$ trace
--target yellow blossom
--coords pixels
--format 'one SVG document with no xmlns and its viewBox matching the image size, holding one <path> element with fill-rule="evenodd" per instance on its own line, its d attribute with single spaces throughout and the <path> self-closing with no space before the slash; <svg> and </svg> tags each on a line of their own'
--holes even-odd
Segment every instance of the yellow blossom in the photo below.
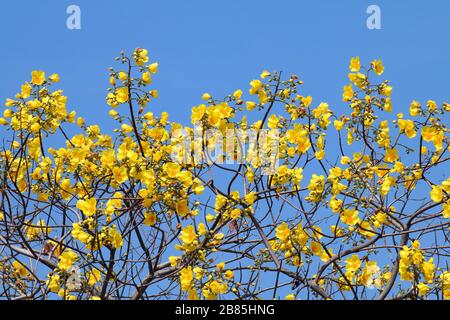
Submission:
<svg viewBox="0 0 450 320">
<path fill-rule="evenodd" d="M 97 206 L 97 200 L 94 198 L 89 198 L 85 200 L 78 200 L 76 207 L 80 210 L 86 215 L 89 216 L 93 216 L 91 215 L 95 214 Z"/>
<path fill-rule="evenodd" d="M 32 78 L 31 83 L 35 84 L 36 85 L 42 85 L 45 81 L 46 80 L 44 71 L 32 71 Z"/>
<path fill-rule="evenodd" d="M 281 223 L 276 229 L 276 237 L 282 241 L 286 241 L 290 235 L 291 233 L 291 232 L 286 222 Z"/>
<path fill-rule="evenodd" d="M 438 203 L 442 201 L 443 197 L 443 190 L 441 186 L 434 185 L 433 187 L 432 185 L 432 189 L 430 192 L 430 197 L 434 202 Z"/>
<path fill-rule="evenodd" d="M 381 75 L 384 71 L 384 67 L 381 60 L 375 60 L 371 62 L 371 65 L 374 71 L 377 75 Z"/>
<path fill-rule="evenodd" d="M 76 253 L 71 250 L 72 249 L 67 249 L 60 255 L 59 260 L 60 260 L 58 266 L 61 270 L 66 270 L 70 268 L 78 258 Z"/>
<path fill-rule="evenodd" d="M 357 72 L 359 71 L 361 66 L 359 57 L 357 56 L 358 57 L 353 57 L 351 58 L 349 68 L 351 72 Z"/>
</svg>

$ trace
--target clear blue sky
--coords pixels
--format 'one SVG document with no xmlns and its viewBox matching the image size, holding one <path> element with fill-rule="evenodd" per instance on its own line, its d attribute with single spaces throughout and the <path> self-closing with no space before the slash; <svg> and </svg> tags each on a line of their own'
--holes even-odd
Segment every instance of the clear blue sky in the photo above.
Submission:
<svg viewBox="0 0 450 320">
<path fill-rule="evenodd" d="M 29 79 L 31 69 L 42 69 L 49 73 L 56 72 L 61 75 L 61 86 L 69 98 L 69 109 L 74 109 L 91 123 L 96 122 L 107 126 L 111 123 L 107 116 L 108 108 L 105 103 L 105 90 L 108 85 L 107 69 L 121 50 L 128 52 L 139 46 L 148 48 L 151 59 L 160 62 L 160 72 L 154 79 L 154 85 L 160 92 L 160 100 L 149 107 L 158 112 L 169 111 L 173 120 L 186 122 L 191 106 L 200 103 L 200 96 L 205 90 L 219 97 L 241 88 L 246 89 L 250 80 L 258 76 L 263 69 L 283 71 L 288 74 L 297 73 L 305 82 L 304 91 L 315 98 L 315 102 L 328 101 L 333 108 L 344 106 L 340 100 L 342 87 L 348 81 L 346 76 L 349 58 L 358 54 L 365 63 L 375 58 L 382 58 L 386 67 L 385 77 L 391 80 L 394 86 L 394 111 L 405 110 L 412 99 L 425 100 L 433 97 L 439 103 L 449 98 L 450 77 L 450 2 L 443 0 L 430 2 L 418 1 L 275 1 L 125 1 L 48 1 L 3 2 L 0 16 L 0 32 L 2 43 L 0 54 L 0 66 L 3 74 L 0 95 L 1 101 L 17 92 L 23 82 Z M 382 30 L 369 30 L 366 26 L 366 8 L 370 3 L 381 6 Z M 66 9 L 72 3 L 81 7 L 82 30 L 68 30 L 66 26 Z"/>
</svg>

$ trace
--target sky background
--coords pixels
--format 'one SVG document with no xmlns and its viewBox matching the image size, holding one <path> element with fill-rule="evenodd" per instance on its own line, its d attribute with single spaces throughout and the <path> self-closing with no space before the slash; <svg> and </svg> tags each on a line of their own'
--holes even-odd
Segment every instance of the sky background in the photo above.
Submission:
<svg viewBox="0 0 450 320">
<path fill-rule="evenodd" d="M 221 98 L 239 88 L 247 90 L 249 81 L 258 77 L 262 70 L 282 70 L 285 75 L 296 74 L 305 82 L 301 94 L 314 96 L 314 106 L 325 100 L 338 115 L 348 111 L 348 105 L 341 101 L 342 89 L 348 82 L 347 74 L 350 57 L 359 55 L 364 66 L 374 59 L 382 58 L 386 70 L 382 77 L 390 80 L 394 88 L 392 97 L 394 114 L 407 111 L 413 98 L 425 104 L 428 99 L 434 99 L 440 104 L 450 100 L 450 0 L 435 0 L 431 2 L 406 0 L 382 1 L 345 0 L 341 1 L 289 1 L 283 0 L 211 1 L 111 1 L 49 0 L 43 1 L 11 1 L 2 3 L 0 13 L 0 35 L 3 43 L 0 53 L 0 69 L 3 74 L 0 89 L 0 101 L 13 97 L 23 83 L 30 80 L 32 70 L 43 70 L 48 74 L 59 73 L 62 81 L 52 88 L 62 88 L 68 97 L 68 110 L 74 110 L 90 124 L 98 124 L 106 131 L 110 131 L 115 123 L 108 116 L 109 107 L 105 102 L 109 66 L 120 66 L 113 60 L 123 49 L 128 55 L 137 47 L 148 48 L 151 62 L 159 61 L 159 73 L 152 77 L 154 83 L 148 88 L 159 89 L 159 98 L 149 104 L 147 110 L 157 113 L 169 112 L 170 120 L 189 124 L 191 107 L 201 103 L 201 94 L 208 91 L 215 97 Z M 367 16 L 366 9 L 371 3 L 381 7 L 381 30 L 369 30 L 366 25 Z M 66 8 L 73 3 L 81 8 L 81 30 L 69 30 L 66 26 L 67 15 Z"/>
<path fill-rule="evenodd" d="M 238 88 L 247 89 L 249 81 L 257 77 L 262 70 L 282 70 L 286 74 L 297 73 L 305 83 L 302 93 L 314 96 L 315 102 L 328 101 L 332 109 L 345 108 L 341 101 L 342 87 L 347 83 L 348 64 L 350 57 L 358 55 L 366 66 L 374 58 L 382 58 L 386 68 L 383 77 L 391 80 L 394 87 L 393 99 L 394 111 L 406 111 L 413 98 L 424 103 L 432 97 L 439 103 L 450 100 L 450 2 L 445 0 L 429 2 L 419 1 L 284 1 L 167 1 L 70 1 L 11 1 L 3 3 L 0 15 L 0 31 L 3 47 L 0 51 L 0 67 L 4 75 L 0 89 L 0 97 L 2 101 L 18 92 L 22 83 L 30 78 L 30 71 L 42 68 L 48 75 L 56 71 L 61 77 L 60 86 L 69 97 L 68 108 L 85 117 L 88 123 L 97 123 L 107 128 L 113 123 L 107 115 L 109 108 L 104 101 L 108 84 L 108 70 L 121 49 L 130 54 L 136 46 L 148 48 L 151 61 L 159 61 L 160 71 L 153 79 L 153 87 L 159 90 L 160 98 L 149 105 L 149 110 L 156 112 L 168 111 L 172 120 L 188 123 L 191 106 L 201 103 L 200 95 L 207 91 L 217 97 L 222 97 Z M 366 26 L 367 8 L 372 3 L 381 7 L 382 30 L 369 30 Z M 81 30 L 68 30 L 66 9 L 71 3 L 81 7 Z"/>
</svg>

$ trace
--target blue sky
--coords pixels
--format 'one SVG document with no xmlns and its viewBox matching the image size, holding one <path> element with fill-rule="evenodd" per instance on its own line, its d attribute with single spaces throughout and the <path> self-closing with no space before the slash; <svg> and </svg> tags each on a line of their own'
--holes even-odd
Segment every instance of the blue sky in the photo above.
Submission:
<svg viewBox="0 0 450 320">
<path fill-rule="evenodd" d="M 108 118 L 105 97 L 107 84 L 107 69 L 121 50 L 130 52 L 136 47 L 148 47 L 151 59 L 160 62 L 160 72 L 154 79 L 154 85 L 160 92 L 160 98 L 149 107 L 156 112 L 169 111 L 172 120 L 186 122 L 191 107 L 199 103 L 201 94 L 207 91 L 220 98 L 238 88 L 247 89 L 249 81 L 258 76 L 263 69 L 282 70 L 287 74 L 296 73 L 305 81 L 304 93 L 312 95 L 316 102 L 328 101 L 333 108 L 344 106 L 340 99 L 342 87 L 348 81 L 346 76 L 349 58 L 358 54 L 365 63 L 375 58 L 382 58 L 386 67 L 385 77 L 391 80 L 394 86 L 394 111 L 406 109 L 412 99 L 425 100 L 433 97 L 439 103 L 448 98 L 450 63 L 450 2 L 433 0 L 433 5 L 420 1 L 275 1 L 181 1 L 63 1 L 52 1 L 4 2 L 0 15 L 0 31 L 3 47 L 0 51 L 0 66 L 4 75 L 0 92 L 0 99 L 13 96 L 34 69 L 42 69 L 49 73 L 56 72 L 61 75 L 61 86 L 69 98 L 69 109 L 74 109 L 89 122 L 98 122 L 106 127 L 112 123 Z M 382 30 L 369 30 L 366 26 L 366 7 L 375 3 L 381 7 Z M 66 26 L 66 7 L 75 3 L 81 8 L 82 30 L 68 30 Z"/>
</svg>

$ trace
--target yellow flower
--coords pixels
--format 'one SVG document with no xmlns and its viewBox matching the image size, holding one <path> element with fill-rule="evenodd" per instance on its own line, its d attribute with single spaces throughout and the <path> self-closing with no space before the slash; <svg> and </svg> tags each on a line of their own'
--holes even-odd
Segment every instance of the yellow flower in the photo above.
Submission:
<svg viewBox="0 0 450 320">
<path fill-rule="evenodd" d="M 144 215 L 144 224 L 148 226 L 152 226 L 155 225 L 156 221 L 156 214 L 152 212 L 146 212 Z"/>
<path fill-rule="evenodd" d="M 361 260 L 359 258 L 356 254 L 353 254 L 351 257 L 346 259 L 346 270 L 349 271 L 353 273 L 360 268 L 361 264 Z"/>
<path fill-rule="evenodd" d="M 394 162 L 398 160 L 399 159 L 398 152 L 396 148 L 388 148 L 386 151 L 386 153 L 384 159 L 387 162 Z"/>
<path fill-rule="evenodd" d="M 225 283 L 221 283 L 216 280 L 214 280 L 209 282 L 204 286 L 202 291 L 206 298 L 206 299 L 210 300 L 214 300 L 216 299 L 218 294 L 224 294 L 228 292 L 228 285 Z"/>
<path fill-rule="evenodd" d="M 138 66 L 142 66 L 149 61 L 148 55 L 148 51 L 146 49 L 136 48 L 133 55 L 134 57 L 135 62 Z"/>
<path fill-rule="evenodd" d="M 28 239 L 32 240 L 36 239 L 48 229 L 46 228 L 45 227 L 45 222 L 42 220 L 40 220 L 38 225 L 27 225 L 25 228 L 26 235 Z M 32 222 L 30 221 L 26 223 L 28 224 Z"/>
<path fill-rule="evenodd" d="M 178 201 L 177 200 L 176 206 L 176 210 L 177 214 L 181 216 L 181 217 L 185 217 L 187 216 L 189 212 L 189 208 L 187 200 L 183 199 Z"/>
<path fill-rule="evenodd" d="M 257 198 L 257 196 L 254 191 L 253 191 L 249 193 L 244 196 L 244 198 L 245 202 L 249 205 L 252 205 L 255 201 Z"/>
<path fill-rule="evenodd" d="M 385 196 L 389 193 L 391 186 L 395 185 L 395 178 L 391 176 L 387 176 L 383 178 L 382 183 L 380 190 L 380 193 L 384 196 Z"/>
<path fill-rule="evenodd" d="M 227 270 L 226 272 L 225 270 L 224 276 L 226 279 L 230 280 L 234 278 L 234 274 L 232 270 Z"/>
<path fill-rule="evenodd" d="M 85 232 L 79 223 L 73 223 L 73 228 L 71 234 L 73 238 L 78 240 L 86 244 L 90 242 L 93 238 L 89 233 Z"/>
<path fill-rule="evenodd" d="M 64 271 L 69 269 L 77 259 L 77 254 L 70 249 L 68 249 L 62 253 L 59 258 L 60 261 L 59 262 L 58 267 L 62 270 Z"/>
<path fill-rule="evenodd" d="M 343 128 L 344 124 L 344 122 L 339 120 L 334 120 L 333 124 L 336 130 L 339 131 Z"/>
<path fill-rule="evenodd" d="M 114 225 L 112 228 L 108 228 L 107 231 L 108 239 L 113 247 L 117 249 L 121 247 L 123 244 L 123 240 L 122 236 L 119 231 L 116 230 Z"/>
<path fill-rule="evenodd" d="M 190 244 L 194 242 L 197 238 L 198 237 L 193 226 L 191 225 L 190 225 L 182 229 L 180 238 L 184 244 Z"/>
<path fill-rule="evenodd" d="M 89 198 L 86 200 L 78 200 L 76 207 L 83 212 L 86 216 L 90 216 L 94 215 L 96 211 L 97 201 L 95 198 Z"/>
<path fill-rule="evenodd" d="M 60 81 L 60 78 L 58 74 L 55 73 L 49 76 L 49 80 L 56 83 Z"/>
<path fill-rule="evenodd" d="M 391 168 L 391 172 L 403 173 L 404 169 L 404 164 L 402 162 L 396 161 L 392 169 Z"/>
<path fill-rule="evenodd" d="M 120 87 L 115 90 L 115 97 L 118 103 L 124 103 L 128 101 L 129 97 L 129 91 L 128 87 Z"/>
<path fill-rule="evenodd" d="M 325 179 L 325 177 L 321 175 L 320 176 L 315 174 L 313 174 L 309 183 L 308 188 L 310 192 L 306 199 L 310 201 L 317 202 L 319 202 L 322 196 L 322 193 L 324 189 Z"/>
<path fill-rule="evenodd" d="M 345 102 L 350 101 L 353 97 L 354 93 L 351 83 L 350 85 L 344 86 L 344 91 L 342 96 L 342 100 Z"/>
<path fill-rule="evenodd" d="M 48 287 L 51 292 L 55 293 L 59 291 L 60 287 L 60 276 L 57 274 L 53 274 L 46 282 Z"/>
<path fill-rule="evenodd" d="M 123 82 L 127 80 L 128 78 L 128 74 L 126 72 L 122 71 L 121 70 L 118 74 L 118 76 L 119 80 Z"/>
<path fill-rule="evenodd" d="M 415 126 L 413 121 L 409 120 L 407 120 L 399 119 L 398 122 L 399 127 L 402 133 L 403 131 L 408 137 L 409 138 L 414 138 L 416 135 Z"/>
<path fill-rule="evenodd" d="M 279 120 L 275 114 L 273 114 L 268 118 L 268 122 L 267 126 L 272 129 L 276 129 L 278 126 Z"/>
<path fill-rule="evenodd" d="M 14 271 L 19 277 L 23 278 L 27 276 L 28 275 L 28 271 L 23 264 L 16 260 L 15 260 L 12 265 L 13 265 Z"/>
<path fill-rule="evenodd" d="M 386 98 L 385 103 L 383 107 L 385 111 L 390 112 L 392 111 L 392 103 L 390 98 Z"/>
<path fill-rule="evenodd" d="M 264 79 L 271 75 L 271 73 L 266 70 L 264 70 L 260 75 L 261 78 Z"/>
<path fill-rule="evenodd" d="M 158 72 L 158 68 L 159 64 L 156 62 L 154 63 L 153 63 L 147 66 L 147 69 L 153 74 L 157 73 Z"/>
<path fill-rule="evenodd" d="M 220 262 L 222 263 L 218 263 L 216 266 L 219 271 L 222 272 L 225 266 L 225 262 Z"/>
<path fill-rule="evenodd" d="M 318 255 L 316 256 L 321 256 L 323 252 L 323 248 L 322 248 L 321 244 L 315 241 L 312 241 L 310 244 L 310 248 L 313 254 Z"/>
<path fill-rule="evenodd" d="M 171 266 L 173 267 L 177 266 L 178 262 L 180 259 L 180 257 L 176 256 L 169 256 L 168 260 L 169 260 Z"/>
<path fill-rule="evenodd" d="M 194 124 L 202 119 L 206 112 L 206 106 L 203 104 L 200 105 L 192 108 L 191 119 L 192 123 Z"/>
<path fill-rule="evenodd" d="M 310 96 L 306 96 L 308 97 L 301 97 L 301 100 L 303 104 L 305 107 L 309 107 L 311 105 L 313 98 Z"/>
<path fill-rule="evenodd" d="M 36 85 L 42 85 L 45 81 L 46 80 L 44 71 L 38 71 L 34 70 L 36 71 L 32 71 L 32 78 L 31 83 L 35 84 Z"/>
<path fill-rule="evenodd" d="M 371 63 L 372 67 L 374 71 L 377 75 L 381 75 L 384 71 L 384 67 L 381 60 L 373 60 Z"/>
<path fill-rule="evenodd" d="M 325 155 L 325 151 L 323 150 L 317 150 L 319 151 L 315 152 L 315 157 L 318 159 L 316 160 L 320 160 L 324 159 Z"/>
<path fill-rule="evenodd" d="M 361 276 L 361 283 L 366 286 L 370 286 L 374 284 L 376 285 L 376 279 L 375 279 L 380 270 L 380 269 L 377 265 L 377 261 L 368 261 L 364 270 Z"/>
<path fill-rule="evenodd" d="M 436 110 L 437 106 L 436 102 L 433 100 L 428 100 L 427 102 L 427 106 L 429 111 L 432 112 Z"/>
<path fill-rule="evenodd" d="M 439 150 L 442 148 L 442 142 L 444 138 L 444 134 L 443 131 L 435 127 L 423 127 L 422 130 L 422 137 L 424 141 L 428 142 L 432 141 L 436 149 Z"/>
<path fill-rule="evenodd" d="M 151 82 L 151 76 L 150 72 L 144 72 L 142 75 L 142 81 L 147 84 L 150 84 Z"/>
<path fill-rule="evenodd" d="M 341 211 L 343 207 L 343 203 L 342 200 L 338 199 L 337 199 L 333 197 L 330 201 L 329 204 L 329 205 L 333 212 L 337 213 Z"/>
<path fill-rule="evenodd" d="M 101 271 L 97 269 L 92 269 L 90 273 L 89 271 L 88 278 L 88 284 L 89 286 L 93 286 L 98 282 L 101 280 Z"/>
<path fill-rule="evenodd" d="M 171 163 L 166 163 L 163 165 L 163 169 L 169 178 L 177 178 L 177 177 L 179 174 L 181 169 L 180 165 L 176 163 L 170 162 Z"/>
<path fill-rule="evenodd" d="M 377 228 L 379 228 L 381 225 L 386 223 L 387 219 L 387 214 L 382 212 L 378 212 L 375 217 L 374 226 Z"/>
<path fill-rule="evenodd" d="M 360 220 L 358 215 L 358 211 L 353 209 L 344 209 L 344 210 L 341 214 L 341 218 L 343 223 L 347 224 L 352 226 L 357 224 Z"/>
<path fill-rule="evenodd" d="M 450 218 L 450 200 L 447 200 L 447 202 L 443 203 L 443 209 L 442 213 L 444 218 Z"/>
<path fill-rule="evenodd" d="M 442 182 L 442 187 L 445 192 L 450 193 L 450 178 L 448 178 L 448 179 Z"/>
<path fill-rule="evenodd" d="M 410 107 L 409 111 L 411 116 L 416 116 L 420 114 L 420 103 L 414 100 L 411 104 Z"/>
<path fill-rule="evenodd" d="M 294 186 L 300 187 L 301 182 L 303 179 L 303 168 L 302 168 L 297 167 L 292 170 L 293 172 L 293 183 L 296 185 Z"/>
<path fill-rule="evenodd" d="M 421 282 L 421 283 L 418 284 L 417 287 L 419 291 L 419 295 L 422 296 L 426 296 L 430 289 L 427 285 Z"/>
<path fill-rule="evenodd" d="M 381 89 L 381 94 L 385 95 L 386 97 L 390 97 L 392 93 L 393 88 L 391 87 L 393 86 L 383 85 Z M 386 100 L 388 100 L 387 98 Z M 390 102 L 390 99 L 389 100 Z"/>
<path fill-rule="evenodd" d="M 442 201 L 443 197 L 443 190 L 441 186 L 434 185 L 433 187 L 432 185 L 432 189 L 430 192 L 430 197 L 434 202 L 438 203 Z"/>
<path fill-rule="evenodd" d="M 206 101 L 211 99 L 212 98 L 210 94 L 208 93 L 204 93 L 201 98 Z"/>
<path fill-rule="evenodd" d="M 251 89 L 250 87 L 249 93 L 252 95 L 254 95 L 258 93 L 263 86 L 262 82 L 259 80 L 252 80 L 250 83 Z"/>
<path fill-rule="evenodd" d="M 434 279 L 435 271 L 434 259 L 432 258 L 431 257 L 428 261 L 424 261 L 421 266 L 422 271 L 425 279 L 428 283 L 432 283 Z"/>
<path fill-rule="evenodd" d="M 204 269 L 201 268 L 197 266 L 196 265 L 193 269 L 194 275 L 195 273 L 195 277 L 197 280 L 201 280 L 203 277 L 204 273 Z"/>
<path fill-rule="evenodd" d="M 351 72 L 357 72 L 359 71 L 361 66 L 359 57 L 357 56 L 358 57 L 353 57 L 351 58 L 349 68 Z"/>
<path fill-rule="evenodd" d="M 256 107 L 256 103 L 251 101 L 247 101 L 246 104 L 246 109 L 250 111 L 254 109 Z"/>
<path fill-rule="evenodd" d="M 241 210 L 237 208 L 236 208 L 232 210 L 230 214 L 230 216 L 233 220 L 237 219 L 241 217 Z"/>
<path fill-rule="evenodd" d="M 286 222 L 281 223 L 276 229 L 276 237 L 283 242 L 287 240 L 291 233 L 291 232 Z"/>
<path fill-rule="evenodd" d="M 295 295 L 293 294 L 289 294 L 285 296 L 285 300 L 295 300 Z"/>
<path fill-rule="evenodd" d="M 422 137 L 424 141 L 429 142 L 433 140 L 437 135 L 438 133 L 438 129 L 435 127 L 423 127 L 422 130 Z"/>
<path fill-rule="evenodd" d="M 363 235 L 369 238 L 373 237 L 375 234 L 372 229 L 370 223 L 366 221 L 364 221 L 359 224 L 358 232 Z"/>
<path fill-rule="evenodd" d="M 121 184 L 127 181 L 128 179 L 128 177 L 126 167 L 122 166 L 118 167 L 119 166 L 115 166 L 112 170 L 113 178 L 116 183 Z"/>
<path fill-rule="evenodd" d="M 199 223 L 198 226 L 198 232 L 200 236 L 202 236 L 206 234 L 207 233 L 207 229 L 205 224 L 203 223 Z"/>
<path fill-rule="evenodd" d="M 180 279 L 181 289 L 185 291 L 189 290 L 191 288 L 194 277 L 193 273 L 192 268 L 193 267 L 189 266 L 180 270 Z"/>
<path fill-rule="evenodd" d="M 110 92 L 111 93 L 108 93 L 106 98 L 107 104 L 113 107 L 117 107 L 119 103 L 118 102 L 116 98 L 116 96 L 115 94 Z M 79 126 L 81 126 L 80 123 Z"/>
<path fill-rule="evenodd" d="M 121 129 L 123 133 L 129 133 L 133 131 L 133 127 L 125 123 L 124 122 L 121 126 Z"/>
<path fill-rule="evenodd" d="M 442 289 L 443 295 L 446 300 L 450 299 L 450 271 L 444 271 L 440 276 L 440 280 L 442 284 Z"/>
<path fill-rule="evenodd" d="M 241 99 L 242 94 L 243 94 L 242 90 L 238 89 L 239 90 L 236 90 L 233 94 L 234 99 L 238 100 Z"/>
<path fill-rule="evenodd" d="M 32 89 L 31 85 L 27 82 L 25 84 L 21 86 L 21 95 L 23 99 L 28 99 L 26 98 L 30 97 Z"/>
</svg>

